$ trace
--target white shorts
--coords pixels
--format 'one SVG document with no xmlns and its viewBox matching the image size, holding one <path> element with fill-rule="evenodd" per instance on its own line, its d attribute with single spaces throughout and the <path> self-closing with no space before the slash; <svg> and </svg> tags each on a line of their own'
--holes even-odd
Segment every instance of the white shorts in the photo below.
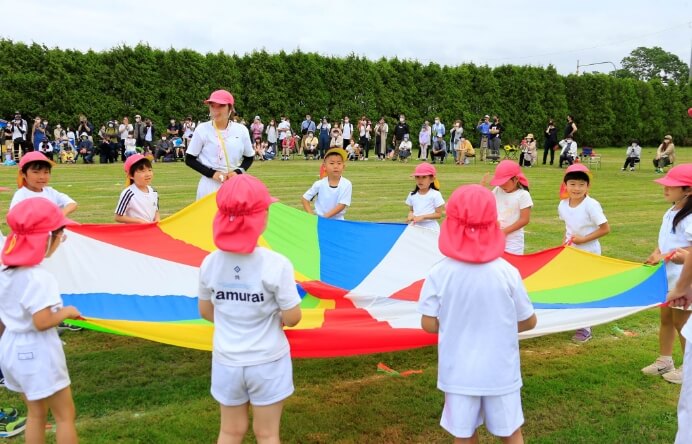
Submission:
<svg viewBox="0 0 692 444">
<path fill-rule="evenodd" d="M 675 444 L 681 444 L 692 443 L 692 341 L 688 340 L 686 344 L 684 359 L 685 364 L 683 367 L 683 383 L 679 397 L 678 412 L 678 429 Z"/>
<path fill-rule="evenodd" d="M 211 394 L 220 404 L 227 406 L 235 406 L 242 405 L 248 402 L 256 406 L 264 406 L 276 403 L 290 396 L 294 391 L 292 372 L 292 361 L 289 353 L 279 359 L 268 363 L 251 366 L 235 367 L 219 364 L 212 359 Z"/>
<path fill-rule="evenodd" d="M 70 385 L 70 380 L 61 341 L 56 330 L 53 329 L 45 332 L 12 333 L 7 331 L 3 334 L 1 347 L 2 359 L 0 364 L 5 380 L 6 387 L 10 390 L 24 394 L 30 402 L 47 398 Z"/>
<path fill-rule="evenodd" d="M 199 182 L 196 196 L 196 200 L 199 200 L 207 195 L 217 191 L 221 188 L 221 183 L 205 176 L 202 176 Z"/>
<path fill-rule="evenodd" d="M 520 390 L 509 394 L 497 396 L 472 396 L 449 393 L 445 393 L 445 402 L 440 425 L 455 437 L 460 438 L 470 438 L 479 426 L 485 423 L 486 427 L 491 434 L 501 437 L 507 437 L 513 434 L 524 422 L 524 418 L 522 410 Z"/>
</svg>

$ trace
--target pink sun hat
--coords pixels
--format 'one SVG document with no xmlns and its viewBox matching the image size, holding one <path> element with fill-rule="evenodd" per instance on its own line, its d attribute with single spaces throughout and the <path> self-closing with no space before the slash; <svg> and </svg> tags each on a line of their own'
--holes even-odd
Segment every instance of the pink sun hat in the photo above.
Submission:
<svg viewBox="0 0 692 444">
<path fill-rule="evenodd" d="M 665 186 L 675 187 L 692 186 L 692 164 L 681 164 L 670 169 L 664 177 L 655 180 L 653 181 Z"/>
<path fill-rule="evenodd" d="M 217 90 L 212 93 L 208 99 L 204 101 L 205 104 L 214 103 L 223 105 L 227 104 L 233 106 L 234 104 L 234 98 L 231 93 L 225 90 L 221 89 L 222 90 Z"/>
<path fill-rule="evenodd" d="M 469 263 L 486 263 L 501 257 L 505 248 L 505 236 L 498 225 L 496 202 L 492 192 L 480 185 L 466 185 L 458 188 L 452 193 L 446 206 L 446 218 L 442 223 L 438 244 L 440 250 L 445 256 Z"/>
<path fill-rule="evenodd" d="M 125 172 L 126 177 L 125 182 L 125 186 L 128 186 L 132 184 L 132 180 L 130 176 L 130 171 L 133 165 L 138 162 L 142 160 L 147 158 L 141 154 L 137 153 L 132 155 L 128 157 L 123 165 L 123 168 Z"/>
<path fill-rule="evenodd" d="M 490 183 L 493 186 L 498 186 L 502 185 L 514 177 L 518 177 L 519 181 L 523 186 L 528 187 L 529 185 L 529 181 L 521 171 L 520 165 L 510 160 L 502 160 L 497 166 L 493 178 Z"/>
<path fill-rule="evenodd" d="M 561 184 L 559 192 L 559 197 L 561 200 L 566 199 L 569 197 L 564 179 L 567 174 L 575 172 L 581 172 L 586 173 L 590 180 L 592 177 L 591 171 L 584 165 L 581 163 L 574 163 L 567 168 L 563 177 L 563 181 Z"/>
<path fill-rule="evenodd" d="M 413 177 L 420 176 L 436 176 L 436 168 L 431 164 L 427 162 L 424 162 L 417 165 L 412 175 Z"/>
<path fill-rule="evenodd" d="M 269 205 L 278 200 L 270 196 L 268 189 L 259 179 L 247 174 L 240 174 L 232 177 L 225 181 L 217 193 L 216 199 L 218 210 L 213 222 L 213 233 L 214 243 L 220 250 L 245 254 L 251 253 L 256 247 L 258 239 L 266 227 Z"/>
<path fill-rule="evenodd" d="M 51 232 L 65 226 L 77 224 L 65 217 L 57 205 L 47 199 L 40 197 L 34 197 L 20 202 L 10 210 L 7 216 L 7 223 L 11 230 L 5 241 L 1 257 L 3 266 L 33 266 L 39 264 L 45 256 L 49 237 Z"/>
<path fill-rule="evenodd" d="M 17 182 L 18 188 L 24 187 L 24 179 L 22 175 L 22 170 L 25 165 L 31 162 L 41 161 L 48 163 L 52 167 L 58 164 L 51 160 L 42 153 L 38 151 L 32 151 L 23 155 L 20 160 L 18 166 L 18 173 Z"/>
</svg>

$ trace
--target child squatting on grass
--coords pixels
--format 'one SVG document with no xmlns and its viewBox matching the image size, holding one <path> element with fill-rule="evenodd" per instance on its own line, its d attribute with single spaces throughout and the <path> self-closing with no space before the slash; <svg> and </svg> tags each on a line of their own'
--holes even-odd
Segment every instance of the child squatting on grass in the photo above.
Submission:
<svg viewBox="0 0 692 444">
<path fill-rule="evenodd" d="M 664 214 L 658 237 L 658 246 L 647 259 L 646 263 L 654 265 L 664 260 L 669 290 L 674 288 L 682 270 L 682 257 L 667 257 L 678 249 L 689 249 L 692 245 L 692 192 L 692 164 L 683 164 L 670 169 L 666 176 L 654 181 L 664 186 L 663 194 L 665 200 L 674 205 Z M 685 336 L 681 333 L 690 316 L 691 311 L 677 307 L 661 306 L 660 311 L 659 344 L 659 357 L 651 364 L 641 369 L 644 374 L 655 376 L 661 376 L 669 382 L 681 384 L 683 375 L 682 365 L 676 369 L 672 357 L 676 333 L 679 339 L 684 354 L 685 348 Z"/>
<path fill-rule="evenodd" d="M 445 258 L 432 267 L 422 287 L 418 309 L 422 316 L 421 323 L 424 330 L 431 333 L 438 333 L 438 388 L 446 394 L 440 425 L 454 436 L 457 444 L 478 442 L 477 428 L 484 423 L 491 434 L 501 437 L 504 443 L 523 443 L 521 427 L 524 421 L 520 391 L 522 385 L 518 338 L 518 333 L 535 327 L 537 319 L 518 270 L 501 258 L 505 248 L 505 235 L 499 227 L 495 199 L 490 191 L 479 185 L 466 185 L 452 192 L 446 207 L 447 218 L 442 224 L 438 247 Z"/>
<path fill-rule="evenodd" d="M 282 326 L 294 327 L 301 319 L 300 299 L 294 280 L 294 269 L 289 260 L 282 255 L 257 245 L 259 237 L 266 227 L 269 206 L 273 200 L 264 184 L 251 175 L 235 175 L 223 183 L 216 196 L 218 210 L 213 223 L 213 240 L 218 249 L 207 256 L 200 267 L 199 292 L 199 311 L 203 318 L 214 323 L 211 381 L 211 394 L 220 404 L 221 420 L 218 444 L 241 443 L 247 431 L 249 405 L 253 406 L 253 430 L 258 443 L 278 443 L 283 401 L 294 392 L 290 347 Z"/>
<path fill-rule="evenodd" d="M 64 319 L 76 319 L 81 315 L 74 306 L 63 307 L 57 282 L 54 276 L 39 266 L 43 259 L 52 256 L 65 238 L 64 227 L 70 223 L 55 204 L 44 198 L 31 198 L 20 202 L 8 212 L 7 221 L 11 231 L 7 237 L 2 252 L 2 269 L 0 273 L 0 319 L 6 328 L 0 340 L 1 367 L 5 377 L 5 384 L 8 389 L 22 394 L 28 410 L 25 438 L 27 443 L 41 443 L 45 441 L 47 415 L 50 410 L 56 422 L 56 439 L 58 444 L 70 444 L 78 441 L 75 425 L 75 410 L 70 387 L 70 380 L 62 344 L 56 328 Z"/>
<path fill-rule="evenodd" d="M 342 220 L 344 219 L 347 207 L 351 205 L 352 189 L 352 185 L 350 181 L 341 175 L 346 166 L 347 152 L 341 148 L 332 148 L 326 152 L 323 161 L 323 166 L 327 175 L 314 183 L 305 193 L 302 197 L 302 204 L 305 211 L 311 214 L 315 213 L 321 217 Z M 310 203 L 315 198 L 315 206 L 314 213 Z"/>
<path fill-rule="evenodd" d="M 124 164 L 124 169 L 127 176 L 125 183 L 127 187 L 121 192 L 119 200 L 115 210 L 115 221 L 122 223 L 145 223 L 158 222 L 160 219 L 158 201 L 158 194 L 156 190 L 150 186 L 152 180 L 154 175 L 151 161 L 140 154 L 129 155 Z"/>
</svg>

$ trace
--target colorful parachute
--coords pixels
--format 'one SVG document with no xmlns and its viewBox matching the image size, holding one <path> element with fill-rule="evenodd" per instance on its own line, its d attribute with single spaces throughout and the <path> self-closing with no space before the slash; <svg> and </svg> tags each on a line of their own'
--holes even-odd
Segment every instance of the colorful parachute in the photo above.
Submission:
<svg viewBox="0 0 692 444">
<path fill-rule="evenodd" d="M 316 217 L 278 203 L 271 206 L 269 222 L 260 244 L 287 256 L 294 264 L 296 282 L 302 298 L 303 322 L 286 331 L 295 357 L 343 356 L 408 349 L 437 343 L 436 336 L 422 332 L 416 307 L 419 291 L 428 268 L 442 258 L 437 246 L 437 233 L 423 228 L 400 224 L 336 221 Z M 78 323 L 92 329 L 133 336 L 184 347 L 211 350 L 213 326 L 198 317 L 196 294 L 199 264 L 213 247 L 211 224 L 216 207 L 213 194 L 157 224 L 141 225 L 84 225 L 70 228 L 69 240 L 45 265 L 57 276 L 65 303 L 77 306 L 87 320 Z M 592 255 L 570 247 L 559 247 L 526 256 L 509 256 L 505 258 L 519 269 L 536 308 L 539 320 L 537 328 L 521 336 L 528 337 L 560 332 L 611 321 L 656 305 L 663 300 L 667 289 L 664 267 L 650 266 Z"/>
</svg>

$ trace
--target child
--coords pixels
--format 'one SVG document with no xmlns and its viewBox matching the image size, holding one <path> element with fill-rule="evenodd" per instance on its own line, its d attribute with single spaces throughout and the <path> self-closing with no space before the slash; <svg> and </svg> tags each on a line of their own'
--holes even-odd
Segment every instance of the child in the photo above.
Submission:
<svg viewBox="0 0 692 444">
<path fill-rule="evenodd" d="M 692 442 L 692 387 L 691 383 L 692 379 L 692 366 L 688 365 L 686 368 L 679 397 L 678 410 L 678 429 L 675 444 L 684 444 Z M 688 250 L 680 249 L 676 251 L 675 257 L 685 262 L 681 271 L 680 276 L 675 287 L 670 290 L 666 299 L 671 307 L 689 308 L 692 307 L 692 293 L 689 288 L 692 284 L 692 255 L 690 255 Z M 692 323 L 687 321 L 679 334 L 683 337 L 687 339 L 685 347 L 684 360 L 688 363 L 692 358 Z"/>
<path fill-rule="evenodd" d="M 270 161 L 274 159 L 276 155 L 275 148 L 276 144 L 270 144 L 269 142 L 265 141 L 264 143 L 263 141 L 264 149 L 264 160 Z"/>
<path fill-rule="evenodd" d="M 65 194 L 57 191 L 51 187 L 47 186 L 50 181 L 52 168 L 55 164 L 39 152 L 34 151 L 26 154 L 22 157 L 19 163 L 18 189 L 15 193 L 10 204 L 10 209 L 22 201 L 29 198 L 36 197 L 42 197 L 51 201 L 60 208 L 65 216 L 69 215 L 77 209 L 77 203 Z"/>
<path fill-rule="evenodd" d="M 342 176 L 347 156 L 346 151 L 340 148 L 333 148 L 326 152 L 323 161 L 323 165 L 327 176 L 315 182 L 306 192 L 302 198 L 302 205 L 306 212 L 328 218 L 343 220 L 346 212 L 346 208 L 351 205 L 352 189 L 352 185 L 350 181 Z M 314 213 L 313 211 L 310 202 L 316 197 Z"/>
<path fill-rule="evenodd" d="M 519 165 L 510 160 L 503 160 L 498 165 L 490 184 L 495 187 L 492 191 L 495 197 L 500 227 L 506 237 L 505 251 L 513 254 L 524 255 L 524 228 L 529 222 L 533 203 L 529 191 L 529 183 L 526 177 L 521 172 Z"/>
<path fill-rule="evenodd" d="M 587 195 L 590 185 L 591 174 L 587 167 L 578 163 L 568 167 L 563 180 L 564 195 L 561 191 L 561 200 L 558 206 L 558 217 L 565 222 L 566 231 L 565 238 L 565 243 L 570 244 L 579 249 L 599 255 L 601 254 L 601 248 L 598 239 L 606 235 L 611 231 L 606 217 L 599 202 Z M 576 342 L 583 343 L 588 341 L 592 338 L 591 327 L 578 329 L 572 339 Z"/>
<path fill-rule="evenodd" d="M 238 442 L 247 431 L 249 404 L 253 409 L 253 431 L 267 442 L 278 442 L 283 401 L 294 392 L 289 344 L 281 325 L 296 326 L 301 318 L 300 299 L 294 280 L 294 270 L 288 259 L 277 253 L 256 245 L 267 224 L 268 208 L 272 200 L 265 185 L 253 176 L 242 174 L 230 178 L 223 183 L 216 197 L 218 208 L 213 224 L 213 238 L 218 250 L 207 255 L 200 268 L 199 297 L 199 311 L 203 318 L 214 323 L 214 331 L 211 378 L 211 395 L 220 403 L 221 421 L 218 442 Z"/>
<path fill-rule="evenodd" d="M 255 139 L 254 143 L 253 148 L 255 152 L 255 159 L 259 159 L 260 161 L 264 161 L 264 156 L 265 152 L 264 149 L 264 145 L 261 139 L 259 137 Z"/>
<path fill-rule="evenodd" d="M 62 149 L 60 152 L 60 157 L 61 163 L 70 164 L 75 164 L 75 153 L 71 147 L 68 142 L 62 142 Z"/>
<path fill-rule="evenodd" d="M 349 144 L 346 148 L 348 160 L 349 160 L 353 161 L 357 159 L 355 139 L 351 139 Z"/>
<path fill-rule="evenodd" d="M 282 142 L 282 156 L 281 160 L 289 160 L 291 153 L 295 147 L 295 139 L 291 134 L 289 129 L 286 136 Z"/>
<path fill-rule="evenodd" d="M 134 131 L 129 131 L 128 136 L 125 140 L 124 147 L 124 154 L 125 158 L 127 158 L 137 153 L 136 144 L 136 139 L 134 136 Z"/>
<path fill-rule="evenodd" d="M 635 164 L 640 162 L 641 151 L 642 149 L 639 145 L 638 140 L 633 139 L 627 149 L 626 154 L 626 159 L 621 171 L 625 171 L 629 165 L 630 172 L 635 170 Z"/>
<path fill-rule="evenodd" d="M 34 198 L 21 201 L 8 212 L 7 221 L 11 231 L 6 240 L 2 254 L 3 268 L 0 275 L 0 319 L 6 328 L 0 340 L 1 367 L 5 378 L 5 384 L 8 389 L 22 394 L 28 410 L 28 418 L 26 426 L 26 442 L 44 442 L 48 409 L 56 421 L 56 440 L 60 443 L 77 442 L 75 423 L 75 409 L 71 394 L 70 381 L 61 340 L 55 327 L 66 319 L 76 319 L 81 315 L 74 306 L 63 307 L 57 282 L 53 276 L 38 266 L 45 257 L 51 257 L 65 238 L 64 228 L 69 222 L 58 207 L 47 199 Z"/>
<path fill-rule="evenodd" d="M 689 249 L 692 245 L 692 188 L 692 164 L 684 164 L 671 168 L 666 176 L 654 181 L 664 186 L 664 199 L 673 205 L 664 215 L 658 238 L 658 246 L 647 259 L 646 263 L 654 265 L 665 259 L 671 253 L 680 248 Z M 685 349 L 685 337 L 681 335 L 681 330 L 690 317 L 690 311 L 664 306 L 660 306 L 659 346 L 659 357 L 652 364 L 641 369 L 644 374 L 656 376 L 662 375 L 667 381 L 678 384 L 682 384 L 682 365 L 676 369 L 673 360 L 672 355 L 676 332 L 679 337 L 683 353 Z M 682 270 L 682 265 L 666 259 L 665 265 L 669 289 L 674 288 Z"/>
<path fill-rule="evenodd" d="M 439 190 L 439 186 L 436 180 L 436 170 L 434 166 L 424 161 L 416 167 L 412 176 L 416 179 L 416 185 L 414 189 L 407 197 L 405 202 L 410 208 L 406 222 L 432 229 L 436 231 L 440 230 L 438 222 L 435 220 L 442 217 L 445 202 Z"/>
<path fill-rule="evenodd" d="M 502 437 L 504 442 L 523 442 L 521 427 L 524 421 L 521 405 L 520 389 L 522 385 L 518 337 L 518 332 L 532 329 L 536 324 L 536 316 L 518 271 L 501 257 L 505 246 L 504 236 L 497 223 L 497 210 L 492 193 L 478 184 L 459 187 L 451 196 L 447 205 L 447 217 L 442 226 L 438 244 L 444 258 L 431 269 L 421 290 L 418 310 L 422 315 L 421 325 L 424 330 L 431 333 L 438 333 L 438 388 L 446 394 L 440 425 L 455 437 L 457 443 L 478 442 L 477 428 L 484 423 L 490 433 Z"/>
<path fill-rule="evenodd" d="M 128 157 L 124 165 L 124 169 L 127 176 L 126 182 L 127 188 L 122 191 L 115 211 L 115 221 L 121 223 L 145 223 L 158 222 L 160 219 L 158 203 L 158 193 L 150 185 L 153 178 L 153 174 L 152 165 L 149 159 L 140 154 L 135 154 Z"/>
</svg>

